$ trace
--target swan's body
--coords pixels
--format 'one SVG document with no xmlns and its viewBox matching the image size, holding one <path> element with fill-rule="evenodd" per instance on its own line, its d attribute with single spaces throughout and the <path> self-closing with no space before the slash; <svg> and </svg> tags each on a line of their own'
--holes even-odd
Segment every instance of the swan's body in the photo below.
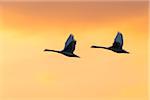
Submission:
<svg viewBox="0 0 150 100">
<path fill-rule="evenodd" d="M 129 52 L 123 49 L 123 37 L 122 33 L 118 32 L 116 37 L 115 38 L 113 45 L 109 47 L 93 46 L 90 47 L 93 48 L 101 48 L 111 50 L 117 53 L 129 53 Z"/>
<path fill-rule="evenodd" d="M 65 45 L 64 49 L 60 51 L 54 50 L 45 49 L 44 51 L 48 51 L 55 52 L 62 54 L 69 57 L 78 57 L 79 59 L 79 56 L 78 56 L 73 53 L 75 49 L 76 41 L 75 39 L 74 41 L 74 36 L 71 34 L 68 38 L 65 44 Z"/>
</svg>

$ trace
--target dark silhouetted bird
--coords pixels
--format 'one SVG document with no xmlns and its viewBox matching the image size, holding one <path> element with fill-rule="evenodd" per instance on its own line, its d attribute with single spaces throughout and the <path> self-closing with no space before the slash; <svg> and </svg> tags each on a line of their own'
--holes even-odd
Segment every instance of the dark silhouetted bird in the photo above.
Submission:
<svg viewBox="0 0 150 100">
<path fill-rule="evenodd" d="M 122 33 L 118 32 L 116 37 L 115 38 L 113 45 L 109 47 L 93 46 L 90 47 L 93 48 L 101 48 L 111 50 L 117 53 L 130 53 L 122 48 L 123 46 L 123 37 Z"/>
<path fill-rule="evenodd" d="M 79 59 L 79 56 L 78 56 L 73 53 L 75 49 L 76 41 L 74 38 L 74 37 L 71 33 L 67 40 L 65 44 L 65 45 L 64 49 L 60 51 L 54 50 L 45 49 L 44 51 L 48 51 L 55 52 L 62 54 L 69 57 L 78 57 Z"/>
</svg>

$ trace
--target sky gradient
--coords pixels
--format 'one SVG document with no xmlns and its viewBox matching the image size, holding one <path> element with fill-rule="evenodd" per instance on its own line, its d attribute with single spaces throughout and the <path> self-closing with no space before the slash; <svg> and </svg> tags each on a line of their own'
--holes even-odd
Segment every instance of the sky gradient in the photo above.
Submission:
<svg viewBox="0 0 150 100">
<path fill-rule="evenodd" d="M 0 42 L 1 50 L 0 54 L 1 82 L 1 88 L 0 92 L 2 100 L 24 100 L 25 98 L 33 100 L 47 100 L 51 98 L 59 100 L 76 100 L 87 100 L 91 98 L 91 100 L 109 100 L 147 100 L 147 69 L 148 63 L 147 59 L 148 49 L 148 2 L 144 1 L 125 2 L 114 1 L 116 2 L 0 2 Z M 80 59 L 74 58 L 69 58 L 56 53 L 43 52 L 44 49 L 51 49 L 60 50 L 64 48 L 64 44 L 70 33 L 74 34 L 75 38 L 77 41 L 76 49 L 75 53 L 81 57 Z M 94 44 L 104 46 L 111 46 L 118 31 L 123 33 L 124 39 L 124 49 L 130 52 L 130 54 L 117 54 L 113 52 L 101 49 L 91 49 L 90 46 Z"/>
</svg>

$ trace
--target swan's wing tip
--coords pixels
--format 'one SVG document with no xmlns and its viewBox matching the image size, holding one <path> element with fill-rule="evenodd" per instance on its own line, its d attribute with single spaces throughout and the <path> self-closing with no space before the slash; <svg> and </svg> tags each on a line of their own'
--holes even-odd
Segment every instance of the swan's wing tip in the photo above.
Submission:
<svg viewBox="0 0 150 100">
<path fill-rule="evenodd" d="M 121 32 L 117 32 L 117 36 L 120 35 L 122 36 L 122 33 Z"/>
<path fill-rule="evenodd" d="M 74 40 L 74 36 L 71 32 L 68 38 L 69 39 Z"/>
<path fill-rule="evenodd" d="M 73 41 L 74 41 L 74 36 L 71 34 L 70 34 L 65 44 L 65 48 L 66 47 Z"/>
<path fill-rule="evenodd" d="M 74 37 L 75 36 L 71 33 L 70 32 L 70 36 Z"/>
<path fill-rule="evenodd" d="M 115 42 L 118 42 L 122 44 L 123 42 L 123 36 L 121 32 L 118 32 L 115 38 Z"/>
</svg>

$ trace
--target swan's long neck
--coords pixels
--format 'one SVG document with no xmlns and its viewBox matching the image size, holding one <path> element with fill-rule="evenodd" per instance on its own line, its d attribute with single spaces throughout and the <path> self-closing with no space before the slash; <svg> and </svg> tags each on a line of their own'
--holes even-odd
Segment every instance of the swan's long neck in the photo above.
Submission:
<svg viewBox="0 0 150 100">
<path fill-rule="evenodd" d="M 46 49 L 43 51 L 48 51 L 60 53 L 60 51 L 54 50 Z"/>
<path fill-rule="evenodd" d="M 91 48 L 98 48 L 109 49 L 107 47 L 97 46 L 91 46 Z"/>
</svg>

